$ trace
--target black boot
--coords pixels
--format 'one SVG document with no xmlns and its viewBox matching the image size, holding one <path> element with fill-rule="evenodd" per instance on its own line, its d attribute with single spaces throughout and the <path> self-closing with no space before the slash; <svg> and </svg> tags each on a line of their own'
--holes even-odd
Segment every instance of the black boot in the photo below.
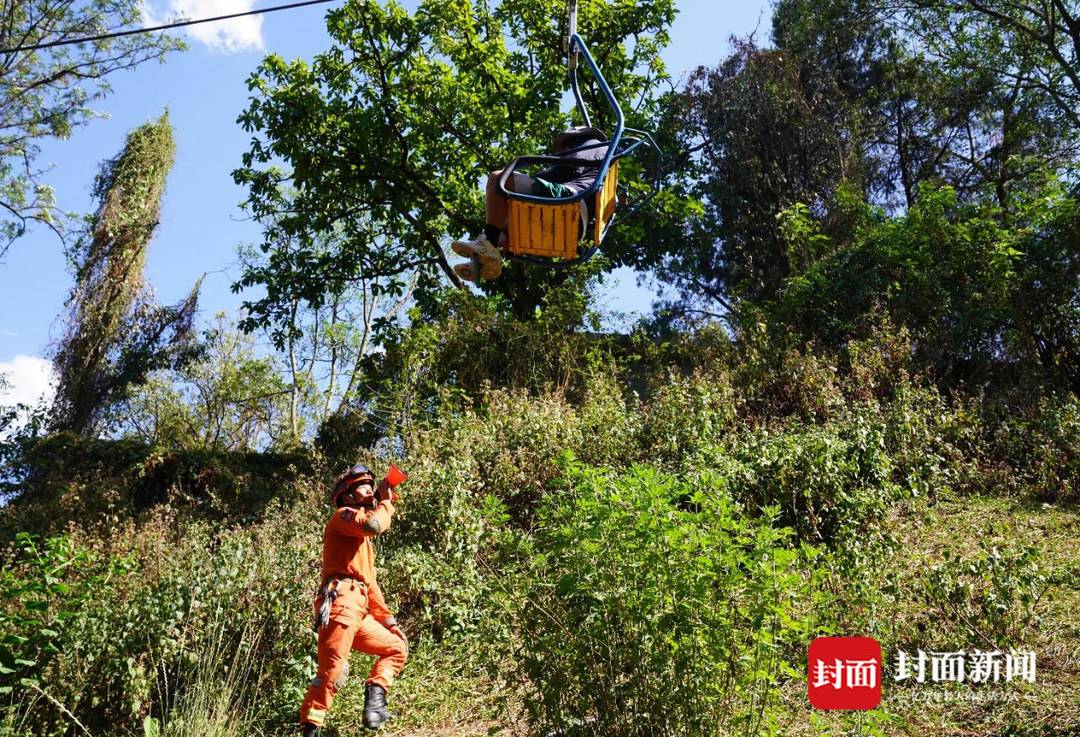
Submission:
<svg viewBox="0 0 1080 737">
<path fill-rule="evenodd" d="M 302 723 L 302 737 L 318 737 L 319 733 L 319 729 L 318 726 L 310 723 Z"/>
<path fill-rule="evenodd" d="M 365 694 L 365 700 L 363 716 L 363 726 L 369 729 L 378 728 L 392 717 L 387 709 L 386 702 L 386 690 L 378 684 L 367 684 Z"/>
</svg>

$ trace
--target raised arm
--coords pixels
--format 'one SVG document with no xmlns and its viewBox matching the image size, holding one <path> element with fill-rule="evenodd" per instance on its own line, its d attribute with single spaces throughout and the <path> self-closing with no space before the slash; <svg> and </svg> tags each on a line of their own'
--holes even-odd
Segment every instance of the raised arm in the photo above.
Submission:
<svg viewBox="0 0 1080 737">
<path fill-rule="evenodd" d="M 332 518 L 328 526 L 328 530 L 350 537 L 374 537 L 386 531 L 390 527 L 392 517 L 395 511 L 391 501 L 387 499 L 379 502 L 374 509 L 369 510 L 346 507 L 338 510 Z"/>
</svg>

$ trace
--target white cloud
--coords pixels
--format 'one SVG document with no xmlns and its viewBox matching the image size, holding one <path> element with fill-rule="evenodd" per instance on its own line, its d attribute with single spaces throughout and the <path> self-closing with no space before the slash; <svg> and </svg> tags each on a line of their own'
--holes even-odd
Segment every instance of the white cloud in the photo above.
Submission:
<svg viewBox="0 0 1080 737">
<path fill-rule="evenodd" d="M 191 37 L 213 49 L 229 52 L 259 51 L 264 48 L 262 33 L 262 15 L 253 15 L 210 23 L 195 24 L 184 28 Z M 254 0 L 169 0 L 160 17 L 149 4 L 144 2 L 141 9 L 144 26 L 159 25 L 180 19 L 192 20 L 251 11 L 254 7 Z"/>
<path fill-rule="evenodd" d="M 0 375 L 4 376 L 6 384 L 0 386 L 0 406 L 10 406 L 18 404 L 25 404 L 32 407 L 42 401 L 51 402 L 55 388 L 55 374 L 51 361 L 38 357 L 18 354 L 11 362 L 0 362 Z"/>
</svg>

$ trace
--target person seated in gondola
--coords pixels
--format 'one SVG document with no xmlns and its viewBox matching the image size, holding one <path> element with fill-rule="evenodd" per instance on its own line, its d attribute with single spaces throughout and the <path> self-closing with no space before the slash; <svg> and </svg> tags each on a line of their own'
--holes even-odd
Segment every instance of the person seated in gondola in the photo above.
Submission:
<svg viewBox="0 0 1080 737">
<path fill-rule="evenodd" d="M 507 189 L 516 192 L 551 198 L 569 197 L 589 188 L 596 179 L 608 148 L 604 134 L 595 127 L 577 126 L 561 132 L 553 138 L 552 148 L 553 154 L 574 161 L 553 165 L 531 176 L 516 172 L 507 180 Z M 502 250 L 506 245 L 506 230 L 509 207 L 508 199 L 499 188 L 501 170 L 492 172 L 487 179 L 485 224 L 481 232 L 471 240 L 455 241 L 451 247 L 455 253 L 470 259 L 470 262 L 457 264 L 453 267 L 458 276 L 467 281 L 498 278 L 502 269 Z M 480 264 L 480 274 L 474 273 L 472 258 Z"/>
</svg>

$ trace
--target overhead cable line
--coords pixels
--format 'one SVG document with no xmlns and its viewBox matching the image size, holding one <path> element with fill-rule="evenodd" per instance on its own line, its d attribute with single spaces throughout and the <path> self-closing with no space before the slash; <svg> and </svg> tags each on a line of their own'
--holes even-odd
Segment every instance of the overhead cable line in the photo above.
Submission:
<svg viewBox="0 0 1080 737">
<path fill-rule="evenodd" d="M 224 20 L 325 3 L 334 1 L 332 0 L 306 0 L 299 2 L 243 12 L 207 18 L 180 21 L 151 27 L 132 29 L 73 39 L 67 39 L 44 43 L 4 49 L 0 49 L 0 54 L 7 54 L 44 49 L 55 47 L 96 41 L 138 34 L 147 33 L 181 27 Z"/>
</svg>

